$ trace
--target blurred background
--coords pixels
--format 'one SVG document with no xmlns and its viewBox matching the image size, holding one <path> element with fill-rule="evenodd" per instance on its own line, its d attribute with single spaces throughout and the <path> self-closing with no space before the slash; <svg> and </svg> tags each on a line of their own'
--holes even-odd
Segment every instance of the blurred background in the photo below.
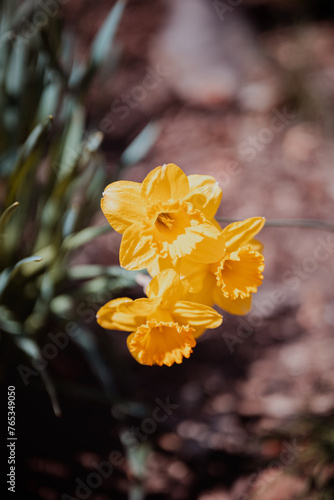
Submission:
<svg viewBox="0 0 334 500">
<path fill-rule="evenodd" d="M 334 5 L 326 1 L 244 0 L 130 0 L 126 3 L 101 0 L 4 0 L 0 2 L 0 273 L 0 371 L 5 422 L 3 435 L 7 436 L 7 386 L 16 386 L 16 489 L 30 499 L 55 500 L 163 499 L 184 500 L 328 500 L 334 499 L 334 329 L 333 288 L 334 234 L 322 230 L 287 227 L 265 227 L 261 233 L 266 263 L 264 282 L 255 298 L 252 312 L 242 319 L 225 313 L 222 327 L 203 334 L 189 359 L 173 367 L 147 367 L 137 364 L 126 349 L 126 333 L 102 330 L 94 321 L 99 306 L 116 297 L 142 298 L 145 273 L 120 270 L 118 258 L 120 236 L 108 226 L 98 204 L 105 185 L 120 178 L 141 182 L 151 169 L 173 161 L 188 174 L 213 174 L 224 191 L 218 216 L 239 219 L 262 215 L 268 219 L 320 219 L 333 224 L 334 82 Z M 8 474 L 6 446 L 2 474 Z"/>
</svg>

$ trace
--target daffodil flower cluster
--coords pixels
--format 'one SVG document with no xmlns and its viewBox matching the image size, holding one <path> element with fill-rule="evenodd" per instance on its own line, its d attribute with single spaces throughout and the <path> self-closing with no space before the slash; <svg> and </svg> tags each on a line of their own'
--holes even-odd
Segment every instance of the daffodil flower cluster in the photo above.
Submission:
<svg viewBox="0 0 334 500">
<path fill-rule="evenodd" d="M 147 175 L 143 182 L 118 181 L 106 186 L 101 203 L 101 208 L 111 226 L 123 235 L 120 250 L 120 265 L 126 269 L 133 270 L 147 269 L 152 278 L 146 290 L 147 298 L 132 300 L 128 298 L 115 299 L 104 305 L 97 313 L 97 321 L 104 328 L 131 332 L 127 341 L 130 353 L 141 364 L 171 366 L 174 362 L 181 363 L 184 357 L 189 358 L 198 337 L 208 328 L 217 328 L 222 322 L 222 316 L 211 307 L 216 304 L 224 310 L 237 315 L 245 314 L 250 311 L 252 294 L 256 292 L 263 279 L 264 259 L 261 253 L 262 245 L 254 238 L 266 222 L 263 217 L 256 217 L 233 223 L 222 229 L 214 218 L 222 198 L 222 191 L 215 179 L 207 175 L 186 175 L 175 163 L 156 168 Z"/>
</svg>

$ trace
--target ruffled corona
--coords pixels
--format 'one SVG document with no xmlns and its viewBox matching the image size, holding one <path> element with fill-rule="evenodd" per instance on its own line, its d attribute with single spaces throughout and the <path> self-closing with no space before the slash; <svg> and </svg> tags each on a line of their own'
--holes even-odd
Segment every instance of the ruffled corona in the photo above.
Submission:
<svg viewBox="0 0 334 500">
<path fill-rule="evenodd" d="M 150 234 L 151 241 L 151 245 L 155 250 L 157 255 L 163 258 L 175 259 L 191 253 L 195 248 L 197 243 L 201 241 L 205 235 L 206 225 L 206 220 L 203 214 L 198 210 L 194 209 L 191 203 L 187 202 L 172 202 L 168 203 L 164 202 L 153 205 L 147 212 L 147 219 L 144 223 L 145 230 L 145 234 Z"/>
<path fill-rule="evenodd" d="M 257 287 L 261 285 L 263 277 L 262 273 L 264 269 L 264 259 L 263 255 L 253 249 L 249 244 L 248 246 L 226 255 L 219 264 L 215 273 L 218 287 L 222 290 L 224 296 L 228 299 L 234 300 L 238 298 L 244 299 L 257 291 Z"/>
<path fill-rule="evenodd" d="M 182 363 L 183 357 L 188 358 L 193 351 L 192 349 L 196 344 L 193 334 L 196 331 L 188 325 L 184 326 L 174 322 L 164 322 L 153 319 L 137 328 L 137 330 L 128 337 L 127 342 L 128 347 L 131 354 L 139 363 L 151 366 L 155 364 L 160 366 L 164 365 L 171 366 L 174 362 L 178 364 Z"/>
</svg>

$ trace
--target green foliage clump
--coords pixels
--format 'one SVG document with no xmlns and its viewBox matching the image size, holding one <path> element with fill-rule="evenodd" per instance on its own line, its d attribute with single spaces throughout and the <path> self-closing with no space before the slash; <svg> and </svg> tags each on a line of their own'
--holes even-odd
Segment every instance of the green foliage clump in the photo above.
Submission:
<svg viewBox="0 0 334 500">
<path fill-rule="evenodd" d="M 107 64 L 116 72 L 119 51 L 114 39 L 125 5 L 121 0 L 116 3 L 93 41 L 85 64 L 76 60 L 73 35 L 62 28 L 60 16 L 50 15 L 42 26 L 36 26 L 36 2 L 14 0 L 0 5 L 0 106 L 0 215 L 0 315 L 1 343 L 19 348 L 36 361 L 41 360 L 40 342 L 50 321 L 55 328 L 63 328 L 67 321 L 76 321 L 74 306 L 75 300 L 87 294 L 105 290 L 117 291 L 134 283 L 135 273 L 126 273 L 118 267 L 88 266 L 69 266 L 69 258 L 72 252 L 110 229 L 110 225 L 92 226 L 92 218 L 99 210 L 100 195 L 108 182 L 104 157 L 98 150 L 104 136 L 100 130 L 87 131 L 85 99 L 92 82 L 100 67 Z M 86 353 L 99 378 L 106 384 L 107 378 L 102 359 L 88 330 L 78 326 L 76 340 Z M 53 388 L 46 369 L 40 371 L 52 399 L 55 411 L 59 412 Z M 27 22 L 30 27 L 29 34 L 26 28 Z"/>
</svg>

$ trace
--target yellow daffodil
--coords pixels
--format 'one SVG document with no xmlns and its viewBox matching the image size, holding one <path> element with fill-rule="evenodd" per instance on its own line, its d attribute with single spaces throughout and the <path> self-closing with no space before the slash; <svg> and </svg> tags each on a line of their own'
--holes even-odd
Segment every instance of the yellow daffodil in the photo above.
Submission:
<svg viewBox="0 0 334 500">
<path fill-rule="evenodd" d="M 191 175 L 187 177 L 179 167 L 173 164 L 169 164 L 156 168 L 150 172 L 141 184 L 136 182 L 124 181 L 117 181 L 107 186 L 103 194 L 101 205 L 102 210 L 111 226 L 118 232 L 123 234 L 120 250 L 120 262 L 122 267 L 132 270 L 139 270 L 156 263 L 159 257 L 174 260 L 191 254 L 196 247 L 205 237 L 216 238 L 219 234 L 219 229 L 211 222 L 218 208 L 223 193 L 214 178 L 206 175 Z"/>
<path fill-rule="evenodd" d="M 169 264 L 175 268 L 182 275 L 184 283 L 188 285 L 183 296 L 183 300 L 189 300 L 211 306 L 215 303 L 224 310 L 232 314 L 241 315 L 247 314 L 251 307 L 252 295 L 262 283 L 264 266 L 264 258 L 261 253 L 262 245 L 252 238 L 264 227 L 265 219 L 261 217 L 255 217 L 228 225 L 220 234 L 218 238 L 207 238 L 198 244 L 192 255 Z M 159 259 L 158 264 L 161 268 L 168 265 L 167 259 Z M 149 271 L 153 275 L 157 270 L 157 266 L 150 266 Z"/>
<path fill-rule="evenodd" d="M 146 365 L 164 365 L 171 366 L 174 362 L 181 363 L 184 357 L 188 358 L 192 352 L 192 348 L 196 345 L 196 338 L 208 328 L 218 327 L 222 322 L 222 317 L 210 307 L 188 301 L 180 300 L 185 291 L 185 286 L 175 270 L 170 269 L 160 272 L 149 284 L 146 291 L 148 298 L 133 300 L 126 298 L 115 299 L 104 305 L 97 313 L 97 321 L 103 328 L 128 331 L 132 332 L 127 339 L 128 348 L 133 357 L 140 363 Z"/>
</svg>

